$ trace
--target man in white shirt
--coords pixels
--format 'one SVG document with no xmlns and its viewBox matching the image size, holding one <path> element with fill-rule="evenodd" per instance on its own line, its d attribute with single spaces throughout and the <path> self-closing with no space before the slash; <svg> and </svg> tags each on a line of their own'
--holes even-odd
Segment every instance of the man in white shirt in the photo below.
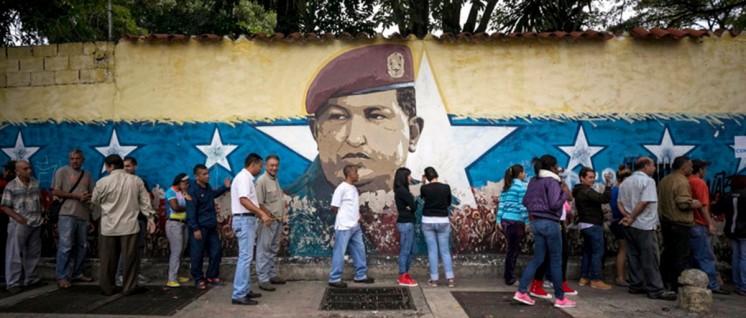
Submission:
<svg viewBox="0 0 746 318">
<path fill-rule="evenodd" d="M 367 276 L 366 256 L 362 233 L 359 222 L 360 217 L 359 208 L 359 193 L 354 184 L 358 181 L 358 167 L 354 165 L 346 165 L 343 170 L 345 181 L 339 184 L 335 190 L 331 202 L 331 212 L 337 214 L 335 220 L 335 238 L 329 282 L 329 286 L 340 288 L 346 288 L 347 284 L 341 281 L 341 277 L 344 266 L 344 255 L 348 248 L 353 259 L 353 263 L 355 267 L 355 272 L 354 281 L 358 283 L 373 283 L 374 279 Z"/>
<path fill-rule="evenodd" d="M 256 216 L 260 217 L 265 224 L 270 224 L 271 214 L 259 208 L 259 203 L 254 185 L 254 177 L 261 173 L 262 159 L 258 154 L 252 153 L 245 158 L 245 166 L 234 179 L 231 188 L 231 203 L 233 216 L 232 227 L 237 239 L 239 252 L 234 279 L 234 285 L 232 295 L 232 304 L 241 305 L 255 305 L 259 303 L 251 298 L 261 298 L 261 294 L 252 292 L 250 288 L 250 265 L 252 260 L 256 235 Z"/>
</svg>

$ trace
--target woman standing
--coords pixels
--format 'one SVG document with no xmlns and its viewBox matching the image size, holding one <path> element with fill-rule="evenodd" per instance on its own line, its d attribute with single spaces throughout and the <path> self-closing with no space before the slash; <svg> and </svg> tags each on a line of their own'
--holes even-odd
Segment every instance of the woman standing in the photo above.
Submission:
<svg viewBox="0 0 746 318">
<path fill-rule="evenodd" d="M 422 228 L 423 234 L 425 238 L 428 251 L 430 278 L 427 283 L 433 287 L 437 287 L 439 278 L 438 265 L 438 255 L 440 255 L 448 283 L 448 287 L 456 287 L 450 251 L 450 234 L 451 230 L 448 207 L 450 207 L 452 198 L 451 194 L 451 190 L 449 186 L 438 181 L 438 174 L 435 169 L 431 167 L 427 167 L 423 176 L 423 185 L 421 188 L 421 195 L 424 201 L 423 207 Z"/>
<path fill-rule="evenodd" d="M 602 209 L 602 204 L 610 203 L 611 195 L 611 182 L 612 174 L 608 173 L 604 175 L 605 183 L 605 187 L 602 193 L 597 192 L 593 187 L 596 179 L 596 173 L 592 168 L 586 167 L 582 167 L 579 173 L 580 183 L 575 186 L 572 193 L 574 198 L 579 219 L 578 224 L 583 240 L 583 252 L 581 266 L 581 276 L 579 286 L 585 286 L 589 285 L 593 288 L 605 290 L 611 289 L 613 287 L 605 283 L 601 278 L 605 248 L 604 229 L 603 230 L 604 217 L 604 213 Z"/>
<path fill-rule="evenodd" d="M 180 283 L 188 282 L 190 278 L 184 277 L 179 277 L 178 273 L 181 261 L 181 256 L 186 245 L 187 239 L 186 212 L 186 200 L 191 199 L 186 191 L 189 183 L 189 177 L 186 173 L 181 173 L 176 176 L 171 187 L 165 192 L 167 218 L 166 225 L 166 235 L 169 242 L 170 248 L 169 268 L 167 286 L 170 287 L 181 287 Z"/>
<path fill-rule="evenodd" d="M 618 206 L 619 185 L 628 177 L 632 174 L 631 170 L 621 164 L 616 174 L 616 185 L 611 190 L 611 198 L 609 202 L 612 214 L 612 221 L 610 225 L 610 229 L 614 235 L 618 245 L 618 249 L 616 257 L 616 273 L 615 284 L 621 287 L 628 287 L 627 278 L 627 246 L 624 234 L 624 226 L 619 223 L 624 217 Z"/>
<path fill-rule="evenodd" d="M 417 208 L 417 204 L 409 188 L 412 179 L 410 170 L 406 168 L 400 168 L 396 170 L 394 181 L 394 187 L 395 201 L 398 213 L 397 222 L 397 228 L 400 234 L 400 252 L 398 260 L 399 266 L 399 274 L 398 283 L 402 286 L 417 286 L 417 283 L 413 280 L 408 272 L 415 252 L 415 242 L 414 238 L 415 232 L 414 228 L 415 222 L 415 212 Z"/>
<path fill-rule="evenodd" d="M 529 182 L 523 202 L 533 219 L 531 225 L 535 240 L 535 255 L 523 273 L 518 289 L 513 298 L 524 304 L 531 305 L 535 303 L 528 294 L 528 286 L 534 276 L 536 270 L 544 260 L 545 253 L 549 253 L 550 259 L 550 268 L 556 299 L 554 306 L 560 308 L 575 307 L 575 303 L 565 297 L 562 288 L 562 237 L 560 231 L 560 219 L 565 202 L 570 196 L 569 190 L 558 175 L 559 169 L 556 158 L 550 155 L 544 155 L 540 158 L 532 159 L 536 176 Z"/>
<path fill-rule="evenodd" d="M 516 280 L 514 273 L 517 258 L 520 252 L 520 246 L 526 233 L 526 227 L 530 224 L 528 216 L 528 212 L 522 202 L 528 184 L 524 181 L 526 176 L 524 168 L 520 165 L 513 165 L 507 169 L 505 173 L 503 190 L 500 196 L 497 217 L 497 228 L 504 233 L 507 245 L 507 251 L 505 259 L 504 278 L 506 285 L 513 285 Z"/>
</svg>

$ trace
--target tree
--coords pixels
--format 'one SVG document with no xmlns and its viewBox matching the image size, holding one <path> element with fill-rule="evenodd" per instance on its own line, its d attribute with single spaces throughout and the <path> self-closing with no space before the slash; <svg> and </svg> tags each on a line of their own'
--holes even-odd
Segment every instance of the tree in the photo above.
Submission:
<svg viewBox="0 0 746 318">
<path fill-rule="evenodd" d="M 628 29 L 639 26 L 649 28 L 655 27 L 670 28 L 705 28 L 709 30 L 722 29 L 743 29 L 746 25 L 746 0 L 625 0 L 621 4 L 634 8 L 635 15 L 612 26 L 611 29 Z"/>
</svg>

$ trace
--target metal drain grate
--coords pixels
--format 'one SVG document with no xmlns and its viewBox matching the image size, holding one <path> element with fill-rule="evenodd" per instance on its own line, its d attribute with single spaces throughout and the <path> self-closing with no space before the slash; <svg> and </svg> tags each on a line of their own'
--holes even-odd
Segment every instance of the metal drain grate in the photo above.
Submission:
<svg viewBox="0 0 746 318">
<path fill-rule="evenodd" d="M 320 310 L 416 310 L 411 295 L 409 288 L 403 287 L 371 287 L 369 288 L 327 288 L 325 292 L 320 306 Z"/>
</svg>

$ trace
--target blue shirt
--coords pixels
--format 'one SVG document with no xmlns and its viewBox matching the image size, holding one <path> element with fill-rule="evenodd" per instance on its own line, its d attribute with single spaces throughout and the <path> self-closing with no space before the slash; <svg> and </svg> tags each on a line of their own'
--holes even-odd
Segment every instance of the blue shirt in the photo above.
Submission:
<svg viewBox="0 0 746 318">
<path fill-rule="evenodd" d="M 612 214 L 614 220 L 620 220 L 624 217 L 619 209 L 617 204 L 618 202 L 619 188 L 618 186 L 614 186 L 611 190 L 611 197 L 610 202 L 609 202 Z"/>
<path fill-rule="evenodd" d="M 203 189 L 196 181 L 192 181 L 187 191 L 192 199 L 187 201 L 186 209 L 187 217 L 187 224 L 190 230 L 194 231 L 201 228 L 208 227 L 213 227 L 217 226 L 217 212 L 215 206 L 214 199 L 230 189 L 222 186 L 215 190 L 208 184 Z"/>
<path fill-rule="evenodd" d="M 529 224 L 528 212 L 526 208 L 522 203 L 527 187 L 527 183 L 515 177 L 514 182 L 508 190 L 501 192 L 496 223 L 500 223 L 503 219 L 507 220 L 524 222 L 525 224 Z"/>
</svg>

